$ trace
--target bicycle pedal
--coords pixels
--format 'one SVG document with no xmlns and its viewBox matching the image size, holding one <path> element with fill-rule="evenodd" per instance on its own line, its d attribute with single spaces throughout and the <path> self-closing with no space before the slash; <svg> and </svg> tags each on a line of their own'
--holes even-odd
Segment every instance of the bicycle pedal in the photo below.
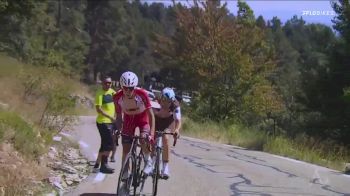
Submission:
<svg viewBox="0 0 350 196">
<path fill-rule="evenodd" d="M 169 176 L 163 176 L 162 179 L 167 180 L 169 179 Z"/>
<path fill-rule="evenodd" d="M 159 175 L 159 178 L 164 180 L 168 180 L 169 178 L 169 176 L 163 175 Z"/>
<path fill-rule="evenodd" d="M 153 176 L 153 173 L 147 174 L 143 172 L 143 176 L 146 178 L 149 176 Z"/>
</svg>

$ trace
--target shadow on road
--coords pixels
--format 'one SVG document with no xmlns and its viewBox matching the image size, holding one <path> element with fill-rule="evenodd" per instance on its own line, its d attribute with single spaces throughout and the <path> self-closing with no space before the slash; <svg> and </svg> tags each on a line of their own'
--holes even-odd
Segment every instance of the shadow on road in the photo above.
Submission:
<svg viewBox="0 0 350 196">
<path fill-rule="evenodd" d="M 79 196 L 116 196 L 116 194 L 106 193 L 84 193 Z"/>
<path fill-rule="evenodd" d="M 116 196 L 116 194 L 106 193 L 84 193 L 79 196 Z M 151 193 L 147 194 L 145 193 L 141 193 L 143 194 L 137 194 L 134 196 L 149 196 L 153 195 Z M 128 195 L 130 194 L 125 194 Z"/>
</svg>

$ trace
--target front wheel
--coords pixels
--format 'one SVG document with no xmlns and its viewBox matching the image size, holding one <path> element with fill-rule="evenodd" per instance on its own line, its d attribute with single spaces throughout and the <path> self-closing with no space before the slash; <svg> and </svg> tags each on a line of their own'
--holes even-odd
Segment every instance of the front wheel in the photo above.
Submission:
<svg viewBox="0 0 350 196">
<path fill-rule="evenodd" d="M 131 155 L 127 155 L 123 165 L 120 171 L 119 177 L 118 180 L 117 192 L 117 196 L 125 195 L 129 195 L 130 191 L 131 184 L 133 179 L 133 172 L 130 171 L 133 171 L 134 159 Z M 124 173 L 126 173 L 129 175 L 124 176 Z M 123 178 L 124 177 L 126 178 Z"/>
<path fill-rule="evenodd" d="M 156 153 L 156 158 L 154 167 L 153 178 L 153 188 L 152 195 L 155 196 L 157 195 L 157 191 L 158 181 L 160 176 L 159 167 L 160 169 L 160 165 L 161 149 L 159 148 L 157 148 Z"/>
<path fill-rule="evenodd" d="M 144 182 L 144 181 L 142 169 L 144 166 L 144 156 L 142 151 L 141 150 L 136 158 L 136 166 L 134 180 L 133 184 L 134 188 L 134 195 L 136 195 L 136 193 L 137 187 L 141 185 L 140 192 L 140 194 L 143 188 Z"/>
</svg>

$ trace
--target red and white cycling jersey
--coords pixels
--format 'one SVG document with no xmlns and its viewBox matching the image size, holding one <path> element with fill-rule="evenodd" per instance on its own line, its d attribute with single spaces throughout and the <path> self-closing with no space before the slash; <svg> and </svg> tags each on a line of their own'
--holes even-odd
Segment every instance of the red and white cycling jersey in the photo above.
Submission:
<svg viewBox="0 0 350 196">
<path fill-rule="evenodd" d="M 136 127 L 139 127 L 141 131 L 144 129 L 149 129 L 149 118 L 146 110 L 152 107 L 151 106 L 150 100 L 147 94 L 144 90 L 139 88 L 135 88 L 133 94 L 134 92 L 134 97 L 130 99 L 125 96 L 122 90 L 118 91 L 114 96 L 114 102 L 117 106 L 117 110 L 120 110 L 124 115 L 123 128 L 123 132 L 126 134 L 134 135 L 133 134 Z"/>
</svg>

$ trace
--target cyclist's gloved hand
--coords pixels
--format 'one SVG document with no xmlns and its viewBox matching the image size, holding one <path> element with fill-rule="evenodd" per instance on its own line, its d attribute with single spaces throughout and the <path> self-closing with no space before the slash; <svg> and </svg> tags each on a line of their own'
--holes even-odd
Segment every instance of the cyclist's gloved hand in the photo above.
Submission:
<svg viewBox="0 0 350 196">
<path fill-rule="evenodd" d="M 173 139 L 178 139 L 180 136 L 179 131 L 175 131 L 173 137 L 175 138 Z"/>
<path fill-rule="evenodd" d="M 120 133 L 120 131 L 116 129 L 114 132 L 115 135 L 119 135 Z"/>
<path fill-rule="evenodd" d="M 155 141 L 154 140 L 154 136 L 152 135 L 148 135 L 148 139 L 147 137 L 148 142 L 152 145 L 154 145 Z"/>
</svg>

